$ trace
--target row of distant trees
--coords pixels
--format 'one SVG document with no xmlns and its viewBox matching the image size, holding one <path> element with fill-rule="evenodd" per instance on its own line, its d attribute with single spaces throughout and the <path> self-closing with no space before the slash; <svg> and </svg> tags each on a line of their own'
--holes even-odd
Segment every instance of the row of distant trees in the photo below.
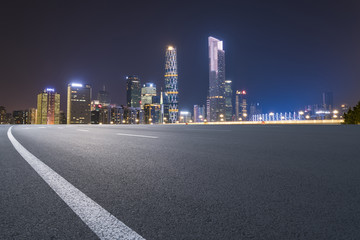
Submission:
<svg viewBox="0 0 360 240">
<path fill-rule="evenodd" d="M 360 124 L 360 100 L 357 105 L 351 109 L 351 108 L 349 109 L 347 113 L 344 114 L 344 124 Z"/>
</svg>

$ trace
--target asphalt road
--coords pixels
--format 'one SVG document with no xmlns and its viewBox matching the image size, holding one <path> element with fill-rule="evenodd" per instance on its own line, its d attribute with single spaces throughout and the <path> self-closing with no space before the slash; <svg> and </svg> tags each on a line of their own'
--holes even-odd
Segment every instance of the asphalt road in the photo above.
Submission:
<svg viewBox="0 0 360 240">
<path fill-rule="evenodd" d="M 360 126 L 240 125 L 236 126 L 132 125 L 103 126 L 77 125 L 40 126 L 19 125 L 12 128 L 12 134 L 26 149 L 82 192 L 136 232 L 146 239 L 349 239 L 360 239 Z M 95 234 L 33 169 L 14 148 L 7 135 L 9 126 L 0 125 L 0 239 L 98 239 Z"/>
</svg>

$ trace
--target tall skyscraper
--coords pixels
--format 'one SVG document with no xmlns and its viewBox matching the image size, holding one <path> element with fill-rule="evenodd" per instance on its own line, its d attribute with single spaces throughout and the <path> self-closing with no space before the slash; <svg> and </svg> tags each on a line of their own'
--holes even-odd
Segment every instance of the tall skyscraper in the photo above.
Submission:
<svg viewBox="0 0 360 240">
<path fill-rule="evenodd" d="M 75 83 L 71 83 L 73 84 L 68 84 L 67 107 L 67 124 L 91 124 L 91 100 L 92 90 L 91 86 L 87 84 L 86 85 Z"/>
<path fill-rule="evenodd" d="M 98 92 L 97 99 L 98 99 L 100 104 L 106 106 L 110 105 L 110 98 L 108 93 L 105 88 L 105 85 L 104 85 L 102 90 Z"/>
<path fill-rule="evenodd" d="M 42 93 L 38 94 L 37 103 L 37 124 L 59 124 L 60 104 L 60 94 L 56 93 L 54 89 L 52 88 L 46 88 Z"/>
<path fill-rule="evenodd" d="M 141 88 L 140 79 L 138 78 L 139 77 L 134 75 L 132 76 L 128 76 L 126 77 L 127 81 L 127 105 L 129 107 L 138 108 L 140 107 L 141 95 Z"/>
<path fill-rule="evenodd" d="M 152 104 L 153 102 L 153 97 L 156 96 L 156 85 L 152 83 L 145 83 L 141 89 L 141 109 L 144 109 L 144 105 L 148 104 Z"/>
<path fill-rule="evenodd" d="M 248 119 L 247 104 L 246 91 L 242 90 L 244 91 L 236 91 L 235 108 L 236 106 L 235 113 L 236 121 L 240 121 L 240 120 L 244 121 Z"/>
<path fill-rule="evenodd" d="M 210 109 L 210 113 L 207 114 L 210 116 L 210 121 L 219 121 L 223 119 L 226 114 L 225 107 L 225 52 L 223 49 L 223 42 L 213 37 L 208 37 L 209 57 L 209 91 Z"/>
<path fill-rule="evenodd" d="M 232 121 L 233 114 L 232 97 L 232 81 L 230 80 L 226 80 L 225 83 L 225 111 L 226 121 Z"/>
<path fill-rule="evenodd" d="M 205 115 L 205 106 L 203 105 L 194 105 L 194 112 L 193 119 L 194 117 L 194 122 L 203 122 L 206 116 Z"/>
<path fill-rule="evenodd" d="M 177 120 L 178 122 L 178 112 L 179 114 L 178 105 L 178 82 L 177 59 L 177 54 L 176 50 L 173 46 L 169 46 L 166 51 L 165 56 L 165 93 L 167 94 L 168 98 L 168 103 L 169 112 L 165 116 L 168 120 L 169 123 L 176 123 Z"/>
<path fill-rule="evenodd" d="M 331 111 L 334 105 L 333 104 L 333 93 L 331 92 L 323 92 L 322 95 L 322 102 L 323 110 L 326 110 Z"/>
</svg>

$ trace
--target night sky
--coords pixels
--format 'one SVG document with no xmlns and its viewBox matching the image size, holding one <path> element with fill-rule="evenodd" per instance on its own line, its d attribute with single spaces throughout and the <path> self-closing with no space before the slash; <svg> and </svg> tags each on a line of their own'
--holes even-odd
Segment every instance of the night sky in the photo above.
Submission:
<svg viewBox="0 0 360 240">
<path fill-rule="evenodd" d="M 320 103 L 322 91 L 333 91 L 335 105 L 346 103 L 352 105 L 360 99 L 360 1 L 254 1 L 166 1 L 138 1 L 15 1 L 1 1 L 0 10 L 1 33 L 0 38 L 0 105 L 4 105 L 10 111 L 36 107 L 37 94 L 47 87 L 54 87 L 61 95 L 61 109 L 66 110 L 66 85 L 73 81 L 92 84 L 94 97 L 105 83 L 113 103 L 126 104 L 125 87 L 125 75 L 138 75 L 143 83 L 152 81 L 159 87 L 164 85 L 164 57 L 166 46 L 171 44 L 177 47 L 178 54 L 180 110 L 192 110 L 193 104 L 205 104 L 208 87 L 208 58 L 207 37 L 213 36 L 224 41 L 224 47 L 226 54 L 226 79 L 233 80 L 233 89 L 244 89 L 248 91 L 250 101 L 263 103 L 263 111 L 287 111 L 296 110 L 308 104 Z"/>
</svg>

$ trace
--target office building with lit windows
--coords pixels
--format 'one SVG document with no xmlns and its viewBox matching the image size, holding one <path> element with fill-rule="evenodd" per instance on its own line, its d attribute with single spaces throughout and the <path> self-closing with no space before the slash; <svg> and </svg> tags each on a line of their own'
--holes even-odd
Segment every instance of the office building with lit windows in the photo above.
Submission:
<svg viewBox="0 0 360 240">
<path fill-rule="evenodd" d="M 219 121 L 223 120 L 226 114 L 225 101 L 225 52 L 223 49 L 223 42 L 213 37 L 208 37 L 209 59 L 209 111 L 208 116 L 211 118 L 207 121 Z"/>
<path fill-rule="evenodd" d="M 232 81 L 230 80 L 226 80 L 225 83 L 225 115 L 226 121 L 232 121 L 233 119 L 233 114 L 232 97 Z"/>
<path fill-rule="evenodd" d="M 244 121 L 248 120 L 247 103 L 246 91 L 244 90 L 240 91 L 236 91 L 235 108 L 235 113 L 236 121 Z"/>
<path fill-rule="evenodd" d="M 141 88 L 140 79 L 138 78 L 139 77 L 134 75 L 132 76 L 128 76 L 126 77 L 127 83 L 126 81 L 127 99 L 127 106 L 129 107 L 138 108 L 140 107 L 141 95 Z"/>
<path fill-rule="evenodd" d="M 168 108 L 168 112 L 164 112 L 164 118 L 166 118 L 167 119 L 169 123 L 176 123 L 178 120 L 179 115 L 178 104 L 178 80 L 177 59 L 177 55 L 176 48 L 172 46 L 169 46 L 166 51 L 165 56 L 165 93 L 168 97 L 167 107 L 165 108 Z"/>
<path fill-rule="evenodd" d="M 37 101 L 37 112 L 36 123 L 39 124 L 59 124 L 60 122 L 60 94 L 56 93 L 54 89 L 52 88 L 46 88 L 42 93 L 38 94 Z"/>
<path fill-rule="evenodd" d="M 87 84 L 85 85 L 77 83 L 68 84 L 67 99 L 67 124 L 91 124 L 91 100 L 92 90 L 91 86 Z"/>
<path fill-rule="evenodd" d="M 141 109 L 144 109 L 144 105 L 148 104 L 152 104 L 153 102 L 153 97 L 156 97 L 156 85 L 152 83 L 145 83 L 141 89 Z"/>
</svg>

